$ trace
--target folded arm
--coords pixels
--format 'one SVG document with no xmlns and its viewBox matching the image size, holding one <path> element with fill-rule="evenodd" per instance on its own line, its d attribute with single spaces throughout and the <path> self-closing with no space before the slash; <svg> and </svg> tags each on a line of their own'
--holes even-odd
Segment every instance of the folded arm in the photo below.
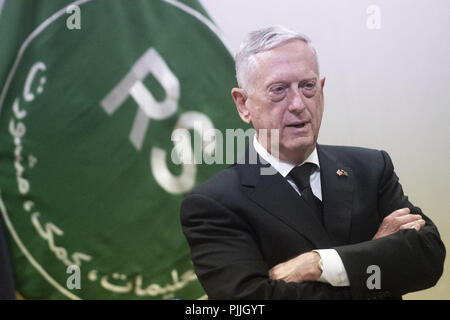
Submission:
<svg viewBox="0 0 450 320">
<path fill-rule="evenodd" d="M 385 152 L 381 151 L 385 166 L 379 185 L 378 205 L 381 223 L 376 233 L 371 240 L 355 244 L 333 248 L 338 254 L 340 258 L 337 264 L 344 265 L 346 278 L 342 283 L 349 282 L 353 298 L 369 298 L 372 293 L 367 284 L 367 280 L 371 274 L 367 269 L 373 265 L 379 267 L 381 280 L 381 290 L 393 296 L 400 296 L 409 292 L 425 289 L 435 285 L 443 271 L 443 264 L 445 257 L 445 248 L 441 240 L 437 229 L 430 219 L 423 214 L 419 208 L 413 206 L 404 194 L 398 178 L 394 172 L 391 160 Z M 303 274 L 296 268 L 303 268 L 305 254 L 282 263 L 286 269 L 286 264 L 290 264 L 290 270 L 296 270 L 296 275 Z M 272 273 L 272 279 L 288 278 L 285 274 L 281 275 Z M 305 281 L 303 277 L 296 277 L 295 282 Z M 273 269 L 280 268 L 280 264 Z"/>
<path fill-rule="evenodd" d="M 328 284 L 310 281 L 298 283 L 269 279 L 269 268 L 261 255 L 260 250 L 252 235 L 251 227 L 237 214 L 205 195 L 191 194 L 184 200 L 181 209 L 181 221 L 184 232 L 191 248 L 191 255 L 197 276 L 210 299 L 351 299 L 349 288 L 335 288 Z"/>
<path fill-rule="evenodd" d="M 430 219 L 418 208 L 413 206 L 404 194 L 398 178 L 394 171 L 392 161 L 386 152 L 382 151 L 384 163 L 384 170 L 379 183 L 378 206 L 382 221 L 381 226 L 373 240 L 351 245 L 335 248 L 342 259 L 348 274 L 353 295 L 364 295 L 368 293 L 367 282 L 367 269 L 371 264 L 379 267 L 381 279 L 381 289 L 396 295 L 400 295 L 434 286 L 442 274 L 446 250 L 436 227 Z M 401 216 L 386 218 L 390 212 L 406 207 L 413 215 L 419 215 L 421 219 L 417 221 L 422 227 L 418 227 L 405 220 L 406 227 L 401 227 L 390 235 L 387 227 L 388 235 L 378 237 L 381 230 L 386 221 L 407 219 Z"/>
</svg>

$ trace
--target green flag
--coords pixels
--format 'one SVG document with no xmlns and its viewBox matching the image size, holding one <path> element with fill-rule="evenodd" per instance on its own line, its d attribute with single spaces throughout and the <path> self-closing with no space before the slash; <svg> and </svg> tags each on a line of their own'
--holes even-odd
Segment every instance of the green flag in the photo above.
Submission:
<svg viewBox="0 0 450 320">
<path fill-rule="evenodd" d="M 241 125 L 229 93 L 234 84 L 234 62 L 216 27 L 197 1 L 129 0 L 30 1 L 25 0 L 5 0 L 0 13 L 0 210 L 6 226 L 16 289 L 26 299 L 195 299 L 206 297 L 193 271 L 188 248 L 179 223 L 179 209 L 183 196 L 195 186 L 226 166 L 226 164 L 186 163 L 177 164 L 172 157 L 175 144 L 173 133 L 179 128 L 192 133 L 192 142 L 186 145 L 193 151 L 195 142 L 206 143 L 196 131 L 195 123 L 224 132 L 226 128 L 235 128 Z"/>
</svg>

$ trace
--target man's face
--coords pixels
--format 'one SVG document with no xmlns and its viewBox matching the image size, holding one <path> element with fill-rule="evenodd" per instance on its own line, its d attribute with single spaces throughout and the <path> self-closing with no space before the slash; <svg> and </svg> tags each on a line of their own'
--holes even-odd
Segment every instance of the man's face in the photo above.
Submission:
<svg viewBox="0 0 450 320">
<path fill-rule="evenodd" d="M 279 129 L 279 159 L 295 163 L 303 161 L 313 150 L 317 140 L 322 118 L 324 106 L 323 91 L 324 79 L 320 82 L 315 56 L 306 43 L 298 40 L 293 40 L 267 51 L 261 52 L 254 56 L 255 62 L 253 70 L 248 76 L 248 87 L 246 91 L 245 108 L 247 113 L 246 117 L 239 110 L 242 120 L 251 122 L 257 133 L 259 129 Z M 266 144 L 258 139 L 270 152 L 270 142 Z"/>
</svg>

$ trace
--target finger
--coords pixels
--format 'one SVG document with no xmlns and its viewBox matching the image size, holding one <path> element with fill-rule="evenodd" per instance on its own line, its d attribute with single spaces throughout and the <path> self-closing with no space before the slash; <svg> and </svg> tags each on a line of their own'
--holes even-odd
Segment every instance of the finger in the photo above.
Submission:
<svg viewBox="0 0 450 320">
<path fill-rule="evenodd" d="M 418 221 L 414 226 L 414 228 L 418 231 L 424 226 L 426 222 L 424 221 L 426 220 L 421 219 L 423 220 Z"/>
<path fill-rule="evenodd" d="M 269 278 L 272 280 L 286 280 L 284 279 L 288 276 L 284 274 L 279 272 L 275 272 L 271 274 L 269 274 Z"/>
<path fill-rule="evenodd" d="M 273 280 L 275 280 L 275 272 L 276 274 L 275 270 L 275 267 L 269 270 L 269 278 Z"/>
<path fill-rule="evenodd" d="M 269 278 L 272 280 L 276 280 L 276 278 L 274 273 L 271 269 L 269 272 Z"/>
<path fill-rule="evenodd" d="M 421 219 L 419 220 L 407 223 L 401 226 L 400 229 L 416 229 L 418 232 L 425 224 L 425 220 Z"/>
<path fill-rule="evenodd" d="M 269 278 L 272 280 L 278 280 L 282 278 L 282 267 L 281 269 L 280 265 L 276 265 L 271 269 L 269 271 Z"/>
<path fill-rule="evenodd" d="M 420 215 L 408 214 L 408 215 L 397 217 L 395 218 L 396 222 L 400 225 L 403 225 L 412 222 L 417 221 L 422 219 L 422 216 Z"/>
<path fill-rule="evenodd" d="M 397 217 L 407 215 L 410 213 L 410 209 L 408 208 L 403 208 L 396 210 L 392 212 L 389 216 L 393 217 Z"/>
</svg>

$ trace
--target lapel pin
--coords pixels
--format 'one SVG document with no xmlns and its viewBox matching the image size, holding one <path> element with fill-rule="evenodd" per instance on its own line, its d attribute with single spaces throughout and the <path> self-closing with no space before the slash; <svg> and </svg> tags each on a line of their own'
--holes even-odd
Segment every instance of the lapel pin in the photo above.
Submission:
<svg viewBox="0 0 450 320">
<path fill-rule="evenodd" d="M 343 176 L 341 175 L 348 176 L 348 172 L 342 169 L 338 169 L 336 173 L 338 176 Z"/>
</svg>

